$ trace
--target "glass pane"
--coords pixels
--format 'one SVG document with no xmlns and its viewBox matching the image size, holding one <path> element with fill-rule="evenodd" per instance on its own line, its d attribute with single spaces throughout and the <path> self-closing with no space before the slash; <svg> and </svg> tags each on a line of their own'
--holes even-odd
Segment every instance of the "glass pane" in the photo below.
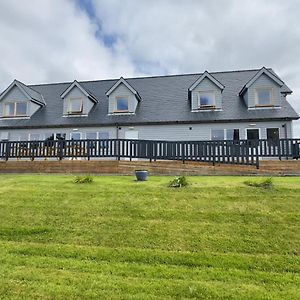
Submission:
<svg viewBox="0 0 300 300">
<path fill-rule="evenodd" d="M 239 139 L 239 129 L 227 129 L 227 140 L 229 140 L 238 141 Z"/>
<path fill-rule="evenodd" d="M 214 93 L 210 92 L 202 92 L 200 93 L 199 94 L 199 100 L 200 104 L 199 102 L 200 107 L 203 106 L 211 106 L 215 105 Z"/>
<path fill-rule="evenodd" d="M 92 140 L 97 139 L 97 133 L 95 132 L 90 132 L 86 133 L 86 139 L 91 139 Z"/>
<path fill-rule="evenodd" d="M 267 139 L 270 140 L 275 141 L 279 140 L 279 129 L 277 128 L 267 128 Z"/>
<path fill-rule="evenodd" d="M 247 129 L 247 139 L 250 140 L 258 140 L 259 138 L 259 130 L 257 129 Z"/>
<path fill-rule="evenodd" d="M 82 99 L 70 99 L 70 105 L 69 112 L 74 113 L 78 113 L 82 112 Z"/>
<path fill-rule="evenodd" d="M 64 133 L 57 133 L 55 134 L 56 140 L 65 140 L 66 138 L 66 134 Z"/>
<path fill-rule="evenodd" d="M 27 103 L 25 102 L 17 102 L 16 105 L 16 115 L 19 116 L 26 116 L 27 112 Z"/>
<path fill-rule="evenodd" d="M 78 132 L 72 132 L 70 136 L 71 136 L 71 140 L 80 140 L 81 138 L 81 134 Z"/>
<path fill-rule="evenodd" d="M 99 132 L 99 139 L 102 139 L 106 140 L 104 139 L 109 139 L 109 132 Z M 108 147 L 108 142 L 106 141 L 101 141 L 100 146 L 106 148 Z"/>
<path fill-rule="evenodd" d="M 119 98 L 115 99 L 117 100 L 117 111 L 128 111 L 128 99 L 126 98 Z"/>
<path fill-rule="evenodd" d="M 257 90 L 257 94 L 258 104 L 261 105 L 267 105 L 271 104 L 271 89 L 265 88 L 263 89 L 259 89 Z"/>
<path fill-rule="evenodd" d="M 210 138 L 213 140 L 224 140 L 224 131 L 223 129 L 221 130 L 212 130 L 211 133 L 212 137 Z"/>
<path fill-rule="evenodd" d="M 5 103 L 5 113 L 4 111 L 5 116 L 14 116 L 14 103 Z"/>
</svg>

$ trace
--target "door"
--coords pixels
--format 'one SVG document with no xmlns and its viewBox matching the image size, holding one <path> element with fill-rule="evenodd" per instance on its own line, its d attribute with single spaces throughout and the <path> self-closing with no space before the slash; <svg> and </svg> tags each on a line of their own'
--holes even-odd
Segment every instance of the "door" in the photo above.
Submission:
<svg viewBox="0 0 300 300">
<path fill-rule="evenodd" d="M 138 131 L 134 130 L 129 130 L 125 132 L 125 139 L 136 140 L 138 139 Z M 138 145 L 133 142 L 130 143 L 130 148 L 127 148 L 128 150 L 127 156 L 131 154 L 135 156 L 136 155 L 138 155 L 138 150 L 139 152 Z M 131 160 L 137 160 L 137 158 L 132 158 Z M 129 158 L 125 158 L 125 160 L 130 160 L 130 158 L 128 157 Z"/>
</svg>

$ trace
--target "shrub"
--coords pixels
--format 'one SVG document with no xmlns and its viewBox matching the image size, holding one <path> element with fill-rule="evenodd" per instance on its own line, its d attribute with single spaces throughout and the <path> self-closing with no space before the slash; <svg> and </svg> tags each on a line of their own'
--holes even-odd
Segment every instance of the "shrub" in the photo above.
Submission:
<svg viewBox="0 0 300 300">
<path fill-rule="evenodd" d="M 244 184 L 245 184 L 252 187 L 259 187 L 267 189 L 269 189 L 273 188 L 273 179 L 271 178 L 267 178 L 264 180 L 259 182 L 257 181 L 245 181 Z"/>
<path fill-rule="evenodd" d="M 179 176 L 181 177 L 176 177 L 176 178 L 170 181 L 168 186 L 171 187 L 176 188 L 180 187 L 179 188 L 187 186 L 189 184 L 185 176 Z"/>
<path fill-rule="evenodd" d="M 88 183 L 92 183 L 93 181 L 93 177 L 89 175 L 85 175 L 87 176 L 76 176 L 74 179 L 74 183 L 80 183 L 78 184 Z"/>
</svg>

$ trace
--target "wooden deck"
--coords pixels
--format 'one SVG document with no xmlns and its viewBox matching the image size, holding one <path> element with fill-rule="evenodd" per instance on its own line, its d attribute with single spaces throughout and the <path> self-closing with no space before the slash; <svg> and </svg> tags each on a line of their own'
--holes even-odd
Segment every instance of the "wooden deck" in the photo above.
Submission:
<svg viewBox="0 0 300 300">
<path fill-rule="evenodd" d="M 80 173 L 95 174 L 111 174 L 132 175 L 136 169 L 144 169 L 149 171 L 153 175 L 242 175 L 266 175 L 275 176 L 300 175 L 300 160 L 282 160 L 284 161 L 274 160 L 260 161 L 260 169 L 256 169 L 255 166 L 231 165 L 226 165 L 222 164 L 213 166 L 211 163 L 197 162 L 187 162 L 184 164 L 179 161 L 161 161 L 151 162 L 147 161 L 103 160 L 64 160 L 60 161 L 52 160 L 27 161 L 27 160 L 14 161 L 0 161 L 0 173 L 66 173 L 64 174 L 72 173 L 76 174 Z"/>
</svg>

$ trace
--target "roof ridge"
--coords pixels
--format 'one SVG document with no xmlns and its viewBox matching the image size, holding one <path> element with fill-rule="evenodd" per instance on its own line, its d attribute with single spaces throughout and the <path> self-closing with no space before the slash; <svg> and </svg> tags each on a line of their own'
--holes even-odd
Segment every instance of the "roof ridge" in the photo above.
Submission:
<svg viewBox="0 0 300 300">
<path fill-rule="evenodd" d="M 201 72 L 199 73 L 189 73 L 179 74 L 159 75 L 148 76 L 128 77 L 124 77 L 125 80 L 141 79 L 156 78 L 172 77 L 187 76 L 192 76 L 196 75 L 200 76 L 205 72 Z M 222 71 L 208 72 L 211 74 L 230 73 L 243 72 L 258 71 L 262 68 L 258 69 L 248 69 L 234 70 Z M 94 82 L 113 81 L 117 81 L 121 78 L 111 78 L 107 79 L 102 79 L 88 80 L 78 81 L 78 83 L 90 83 Z M 67 81 L 65 82 L 48 83 L 34 84 L 30 84 L 26 86 L 30 86 L 28 87 L 37 86 L 55 85 L 64 84 L 72 84 L 73 81 Z M 272 68 L 267 68 L 268 70 Z"/>
</svg>

